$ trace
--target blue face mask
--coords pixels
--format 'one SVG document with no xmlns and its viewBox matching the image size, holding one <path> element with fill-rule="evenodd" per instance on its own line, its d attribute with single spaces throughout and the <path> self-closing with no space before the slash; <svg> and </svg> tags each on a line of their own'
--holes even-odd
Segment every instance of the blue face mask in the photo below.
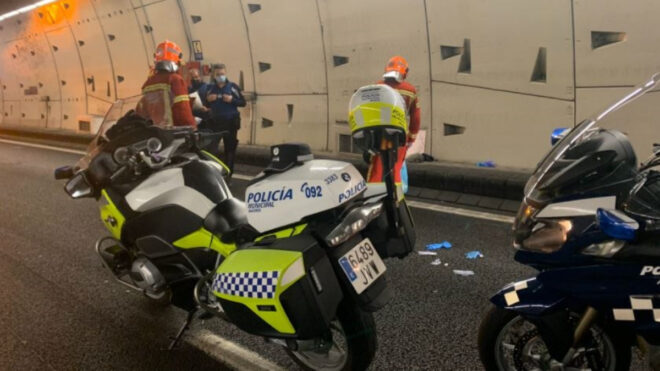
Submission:
<svg viewBox="0 0 660 371">
<path fill-rule="evenodd" d="M 227 79 L 226 75 L 221 75 L 217 80 L 223 83 L 227 81 Z"/>
</svg>

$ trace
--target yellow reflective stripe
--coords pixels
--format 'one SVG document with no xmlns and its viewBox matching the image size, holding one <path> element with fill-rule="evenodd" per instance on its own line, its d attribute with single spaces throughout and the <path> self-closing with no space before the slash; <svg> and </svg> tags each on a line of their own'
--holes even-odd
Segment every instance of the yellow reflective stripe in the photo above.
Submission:
<svg viewBox="0 0 660 371">
<path fill-rule="evenodd" d="M 380 102 L 363 103 L 349 112 L 349 126 L 352 132 L 370 127 L 383 126 L 397 127 L 407 133 L 408 131 L 408 126 L 405 113 L 402 108 L 388 103 Z M 386 112 L 389 117 L 389 122 L 384 122 Z"/>
<path fill-rule="evenodd" d="M 175 97 L 173 101 L 173 104 L 180 103 L 180 102 L 189 101 L 189 97 L 186 93 L 186 95 L 180 95 Z"/>
<path fill-rule="evenodd" d="M 416 98 L 416 94 L 406 90 L 397 89 L 398 92 L 402 95 L 408 96 L 409 97 L 414 100 Z"/>
<path fill-rule="evenodd" d="M 142 92 L 145 93 L 161 90 L 169 90 L 170 87 L 169 84 L 165 83 L 160 83 L 156 84 L 150 85 L 142 89 Z"/>
<path fill-rule="evenodd" d="M 214 160 L 218 163 L 226 170 L 228 174 L 231 174 L 231 172 L 227 165 L 215 156 L 209 152 L 205 150 L 201 150 L 202 153 L 208 157 Z"/>
</svg>

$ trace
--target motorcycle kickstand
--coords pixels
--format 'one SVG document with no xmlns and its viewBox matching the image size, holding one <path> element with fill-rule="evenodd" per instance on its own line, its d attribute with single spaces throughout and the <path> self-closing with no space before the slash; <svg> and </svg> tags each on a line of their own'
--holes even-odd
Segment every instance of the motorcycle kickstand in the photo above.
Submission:
<svg viewBox="0 0 660 371">
<path fill-rule="evenodd" d="M 189 328 L 190 323 L 191 323 L 194 318 L 194 316 L 197 312 L 197 308 L 189 311 L 185 320 L 182 326 L 175 337 L 170 339 L 172 339 L 172 341 L 168 347 L 168 351 L 172 351 L 177 345 L 184 334 Z"/>
</svg>

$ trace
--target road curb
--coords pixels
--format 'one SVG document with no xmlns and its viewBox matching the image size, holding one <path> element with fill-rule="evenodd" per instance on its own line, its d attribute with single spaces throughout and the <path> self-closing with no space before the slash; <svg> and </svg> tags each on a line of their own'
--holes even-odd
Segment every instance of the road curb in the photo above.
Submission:
<svg viewBox="0 0 660 371">
<path fill-rule="evenodd" d="M 488 199 L 499 199 L 507 201 L 520 201 L 523 196 L 524 185 L 531 174 L 529 172 L 491 168 L 480 168 L 463 164 L 428 162 L 420 163 L 408 162 L 408 167 L 410 188 L 422 189 L 426 190 L 424 198 L 435 199 L 442 202 L 461 203 L 468 205 L 484 203 L 489 204 Z M 79 149 L 84 149 L 94 135 L 61 130 L 34 128 L 25 128 L 13 126 L 0 126 L 0 137 L 30 141 L 42 144 L 67 146 Z M 236 159 L 237 164 L 261 167 L 265 167 L 270 162 L 270 152 L 269 147 L 252 145 L 240 145 L 237 152 Z M 362 172 L 366 172 L 367 167 L 360 155 L 346 154 L 335 154 L 327 152 L 315 152 L 315 158 L 335 159 L 350 162 Z"/>
</svg>

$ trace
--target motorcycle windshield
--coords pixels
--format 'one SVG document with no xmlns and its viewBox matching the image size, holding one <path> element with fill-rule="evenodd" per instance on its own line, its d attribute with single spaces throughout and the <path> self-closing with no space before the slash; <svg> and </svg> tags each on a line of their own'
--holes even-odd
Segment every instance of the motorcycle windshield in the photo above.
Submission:
<svg viewBox="0 0 660 371">
<path fill-rule="evenodd" d="M 656 121 L 660 110 L 660 73 L 656 73 L 650 79 L 628 91 L 627 93 L 605 109 L 585 120 L 573 128 L 558 142 L 553 147 L 539 164 L 525 186 L 524 193 L 526 199 L 539 202 L 537 189 L 544 187 L 559 172 L 574 163 L 574 159 L 568 159 L 567 154 L 577 146 L 587 141 L 593 136 L 603 130 L 616 130 L 622 132 L 634 149 L 633 158 L 636 153 L 639 159 L 652 153 L 653 143 L 657 142 L 659 138 L 654 137 Z M 608 88 L 612 89 L 623 89 L 621 88 Z"/>
<path fill-rule="evenodd" d="M 76 165 L 76 169 L 86 169 L 90 161 L 99 151 L 102 146 L 109 141 L 106 134 L 125 114 L 132 110 L 141 116 L 152 121 L 155 126 L 166 128 L 171 128 L 171 120 L 168 120 L 169 114 L 170 104 L 166 102 L 162 95 L 156 94 L 145 94 L 117 100 L 113 103 L 107 112 L 95 136 L 86 149 L 86 154 Z"/>
</svg>

